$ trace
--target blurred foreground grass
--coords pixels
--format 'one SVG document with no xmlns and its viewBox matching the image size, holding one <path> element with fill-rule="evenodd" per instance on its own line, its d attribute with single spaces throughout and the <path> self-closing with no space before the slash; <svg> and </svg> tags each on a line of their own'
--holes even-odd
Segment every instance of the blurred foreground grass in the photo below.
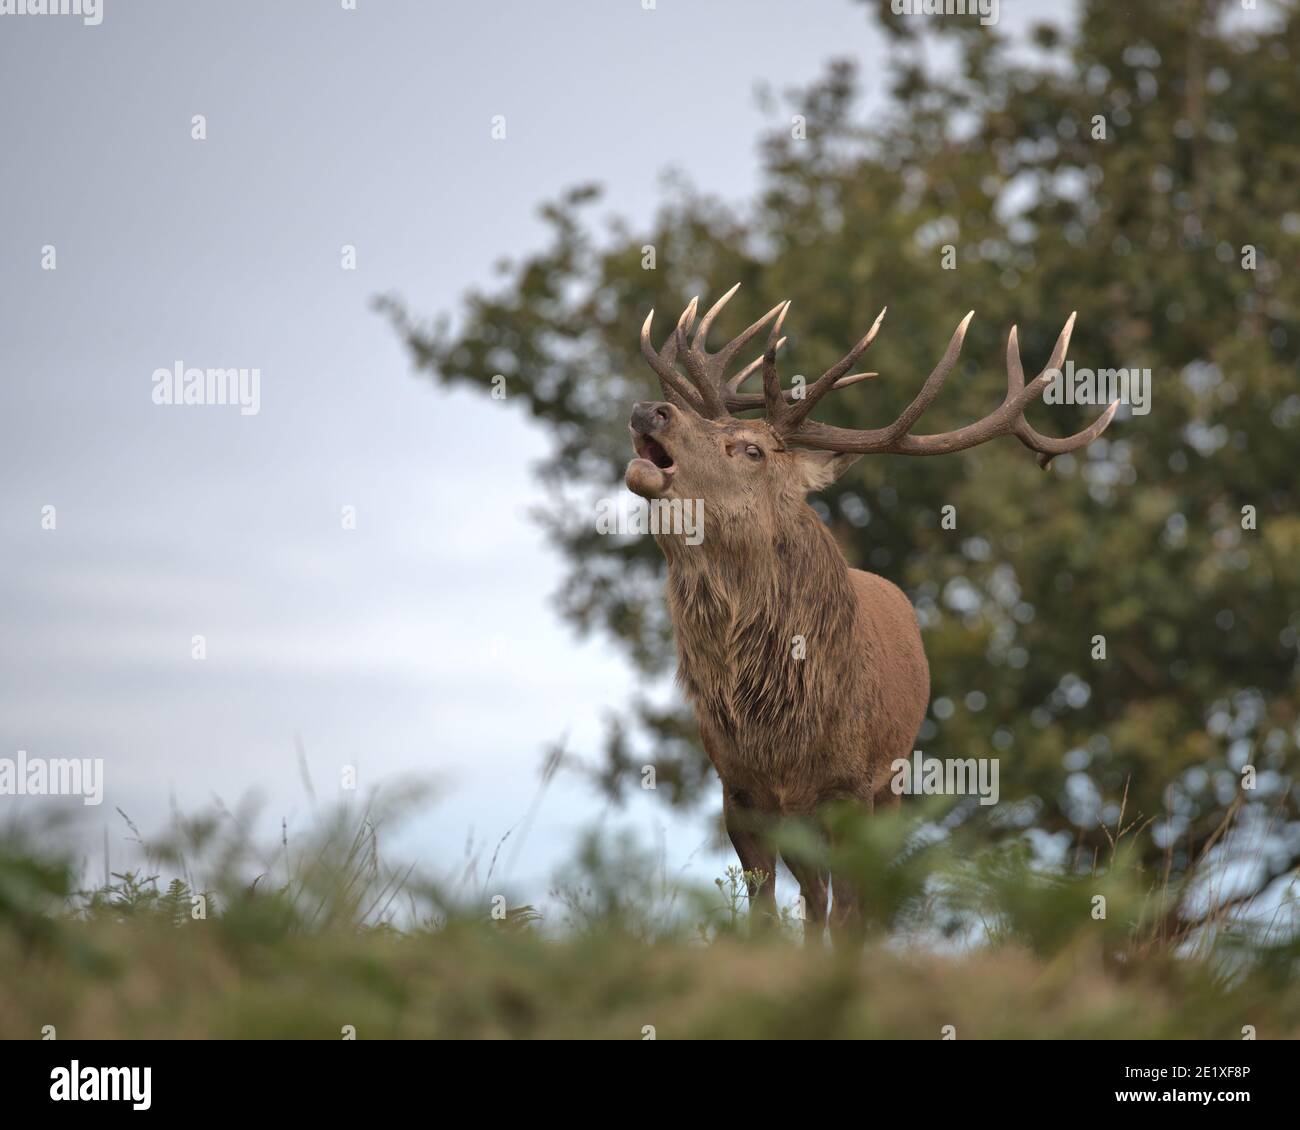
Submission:
<svg viewBox="0 0 1300 1130">
<path fill-rule="evenodd" d="M 379 858 L 377 832 L 399 813 L 373 806 L 360 817 L 339 811 L 298 848 L 285 842 L 261 856 L 233 820 L 214 816 L 179 823 L 166 842 L 140 846 L 148 871 L 119 873 L 94 890 L 77 890 L 72 866 L 12 828 L 0 844 L 0 1037 L 37 1039 L 51 1025 L 59 1038 L 342 1038 L 351 1027 L 358 1038 L 776 1038 L 877 1037 L 939 1039 L 950 1025 L 958 1038 L 1240 1038 L 1248 1025 L 1262 1038 L 1300 1037 L 1300 949 L 1293 931 L 1249 929 L 1233 917 L 1201 913 L 1194 931 L 1169 925 L 1179 896 L 1128 872 L 1120 849 L 1106 867 L 1075 875 L 1032 865 L 1026 851 L 974 847 L 934 836 L 919 814 L 859 821 L 844 828 L 846 860 L 872 895 L 870 934 L 860 948 L 805 942 L 797 919 L 750 931 L 741 876 L 734 871 L 711 892 L 672 887 L 629 845 L 590 838 L 544 914 L 490 893 L 491 882 L 453 893 Z M 787 850 L 817 852 L 790 839 Z"/>
</svg>

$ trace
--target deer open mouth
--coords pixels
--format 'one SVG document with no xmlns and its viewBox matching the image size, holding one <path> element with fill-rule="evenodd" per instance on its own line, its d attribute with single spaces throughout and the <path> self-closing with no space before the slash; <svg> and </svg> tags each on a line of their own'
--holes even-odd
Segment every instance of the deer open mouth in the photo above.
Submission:
<svg viewBox="0 0 1300 1130">
<path fill-rule="evenodd" d="M 663 445 L 657 439 L 638 433 L 633 433 L 634 448 L 638 457 L 648 461 L 661 470 L 669 474 L 673 473 L 676 469 L 675 461 Z"/>
<path fill-rule="evenodd" d="M 676 468 L 675 460 L 659 440 L 630 429 L 636 456 L 628 465 L 625 477 L 626 485 L 635 493 L 649 499 L 662 497 L 670 490 Z"/>
</svg>

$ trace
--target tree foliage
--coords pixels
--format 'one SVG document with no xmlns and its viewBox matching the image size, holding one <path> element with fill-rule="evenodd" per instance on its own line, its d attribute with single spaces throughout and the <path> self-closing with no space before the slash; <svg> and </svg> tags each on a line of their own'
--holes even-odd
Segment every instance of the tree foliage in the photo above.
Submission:
<svg viewBox="0 0 1300 1130">
<path fill-rule="evenodd" d="M 592 219 L 598 189 L 580 186 L 546 208 L 550 245 L 507 267 L 499 289 L 469 294 L 458 322 L 415 323 L 396 301 L 385 302 L 420 365 L 441 380 L 488 387 L 497 373 L 554 437 L 555 455 L 541 470 L 554 502 L 544 518 L 569 563 L 559 605 L 579 630 L 607 632 L 648 677 L 672 669 L 659 551 L 649 538 L 617 542 L 596 534 L 591 497 L 621 490 L 630 402 L 659 393 L 636 350 L 639 324 L 653 305 L 662 328 L 694 293 L 709 297 L 742 281 L 718 337 L 791 297 L 785 372 L 817 376 L 889 305 L 883 331 L 866 359 L 881 377 L 827 398 L 818 416 L 844 426 L 879 426 L 908 404 L 964 312 L 976 309 L 960 367 L 924 420 L 931 432 L 981 417 L 1001 400 L 1007 330 L 1017 323 L 1027 370 L 1037 372 L 1070 311 L 1080 312 L 1070 355 L 1078 367 L 1147 367 L 1153 376 L 1150 414 L 1122 411 L 1103 439 L 1042 471 L 1012 439 L 944 458 L 868 457 L 824 499 L 824 513 L 852 562 L 902 584 L 918 608 L 933 676 L 932 709 L 918 743 L 931 757 L 999 756 L 1002 796 L 992 826 L 1090 862 L 1116 834 L 1123 795 L 1148 867 L 1184 874 L 1214 845 L 1225 816 L 1267 838 L 1260 883 L 1294 865 L 1300 841 L 1291 777 L 1296 767 L 1300 533 L 1294 460 L 1300 435 L 1300 142 L 1293 125 L 1300 67 L 1300 13 L 1287 2 L 1264 31 L 1232 25 L 1228 4 L 1166 0 L 1123 6 L 1087 0 L 1071 33 L 1045 26 L 1018 46 L 972 20 L 898 21 L 873 4 L 892 43 L 887 105 L 866 107 L 854 62 L 835 59 L 812 87 L 794 92 L 762 142 L 762 187 L 752 201 L 720 201 L 675 178 L 651 224 Z M 709 771 L 683 708 L 642 705 L 640 724 L 614 727 L 599 776 L 612 795 L 637 786 L 642 762 L 656 763 L 662 794 L 685 803 L 716 792 L 697 787 Z M 1099 408 L 1056 404 L 1031 411 L 1039 430 L 1061 435 L 1085 425 Z M 956 530 L 940 525 L 942 507 L 956 507 Z M 1258 771 L 1255 789 L 1241 788 L 1245 763 Z M 942 268 L 943 247 L 955 248 L 956 270 Z M 793 137 L 793 114 L 806 119 L 806 137 Z"/>
</svg>

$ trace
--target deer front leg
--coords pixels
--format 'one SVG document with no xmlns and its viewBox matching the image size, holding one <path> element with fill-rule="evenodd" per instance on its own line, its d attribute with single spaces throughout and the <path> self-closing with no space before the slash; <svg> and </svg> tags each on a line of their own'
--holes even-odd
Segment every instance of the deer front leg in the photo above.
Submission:
<svg viewBox="0 0 1300 1130">
<path fill-rule="evenodd" d="M 728 790 L 724 788 L 724 820 L 727 831 L 745 873 L 749 896 L 751 923 L 756 926 L 765 926 L 776 920 L 775 880 L 776 854 L 765 834 L 766 819 L 761 811 L 743 804 Z"/>
<path fill-rule="evenodd" d="M 827 880 L 829 873 L 812 864 L 787 859 L 786 863 L 799 884 L 804 913 L 804 935 L 806 941 L 821 941 L 827 921 L 829 896 Z"/>
<path fill-rule="evenodd" d="M 862 920 L 862 892 L 852 878 L 841 869 L 831 876 L 831 895 L 833 902 L 831 910 L 831 935 L 837 945 L 848 945 L 861 944 L 865 927 Z M 888 787 L 873 797 L 870 793 L 853 801 L 869 818 L 876 808 L 897 808 L 899 798 Z M 832 851 L 837 847 L 836 836 L 831 836 Z"/>
<path fill-rule="evenodd" d="M 836 872 L 832 878 L 832 908 L 830 916 L 832 935 L 837 944 L 847 944 L 860 939 L 862 934 L 861 900 L 858 885 L 842 872 Z"/>
</svg>

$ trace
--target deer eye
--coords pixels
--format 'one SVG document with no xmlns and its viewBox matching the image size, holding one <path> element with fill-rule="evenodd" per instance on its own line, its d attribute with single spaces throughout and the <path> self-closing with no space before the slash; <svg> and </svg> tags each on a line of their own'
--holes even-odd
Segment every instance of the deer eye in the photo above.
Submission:
<svg viewBox="0 0 1300 1130">
<path fill-rule="evenodd" d="M 756 445 L 750 444 L 745 447 L 745 452 L 748 457 L 755 460 L 762 459 L 764 452 Z"/>
</svg>

